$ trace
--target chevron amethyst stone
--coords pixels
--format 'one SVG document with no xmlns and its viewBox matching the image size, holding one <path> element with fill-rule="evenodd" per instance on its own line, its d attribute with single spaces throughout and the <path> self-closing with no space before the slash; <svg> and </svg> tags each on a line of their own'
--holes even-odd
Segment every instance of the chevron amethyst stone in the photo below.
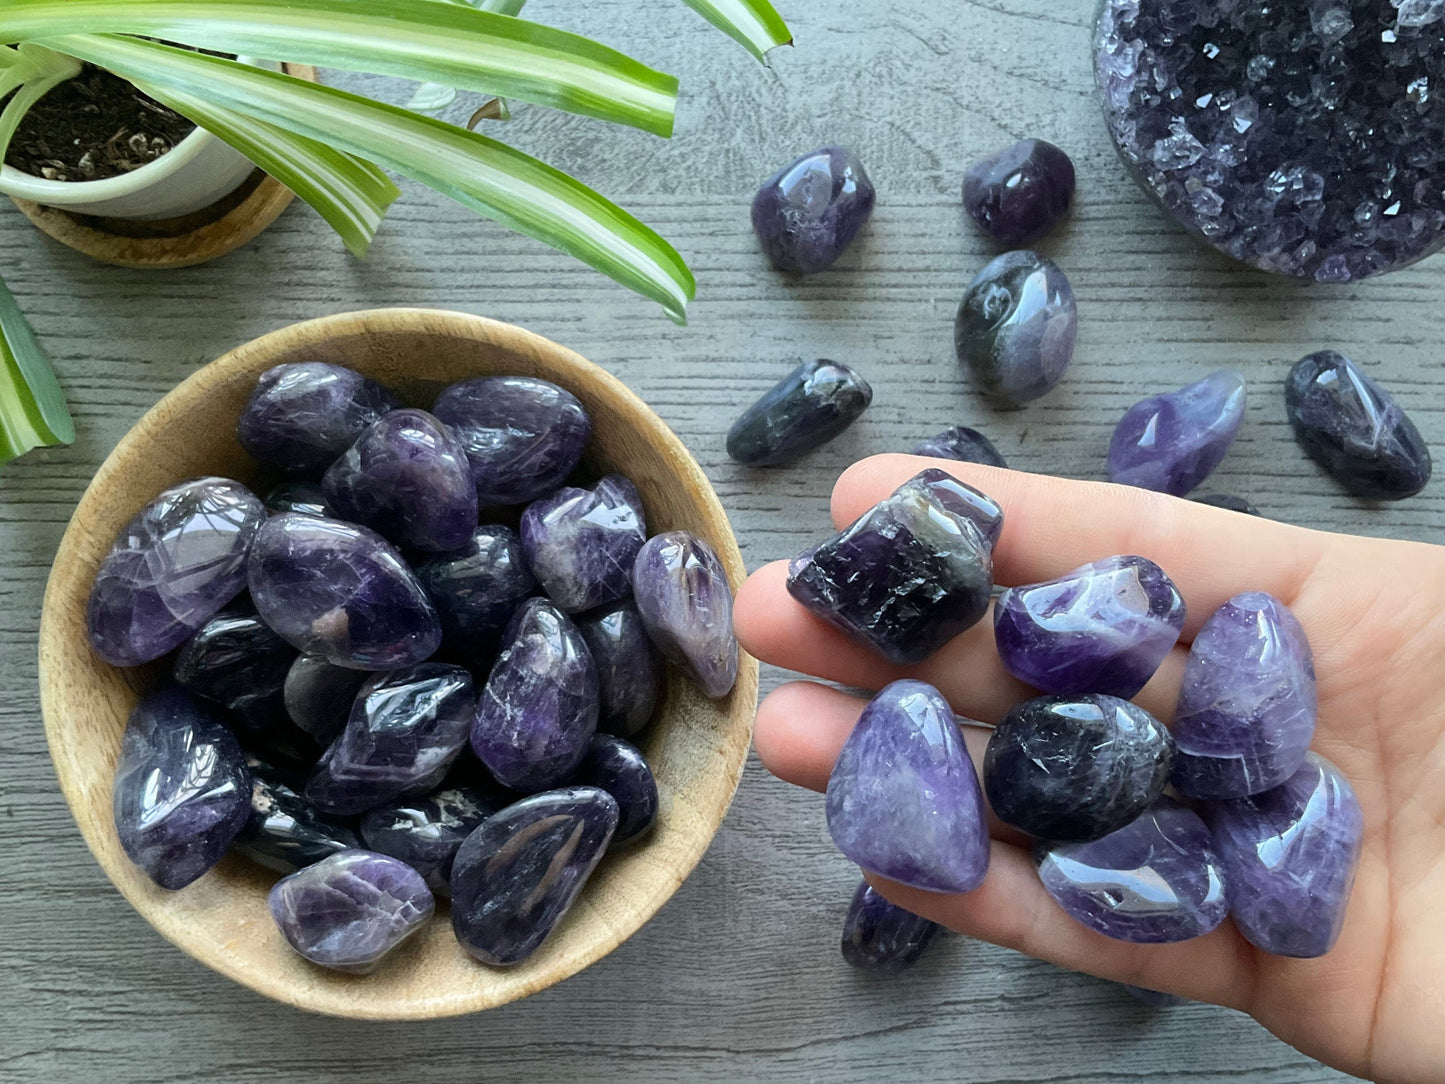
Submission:
<svg viewBox="0 0 1445 1084">
<path fill-rule="evenodd" d="M 578 617 L 576 623 L 592 658 L 598 674 L 600 704 L 599 729 L 629 739 L 643 730 L 652 719 L 661 688 L 662 661 L 647 632 L 639 612 L 632 603 L 620 603 Z"/>
<path fill-rule="evenodd" d="M 840 948 L 844 960 L 854 968 L 879 975 L 896 975 L 910 968 L 926 951 L 941 929 L 939 925 L 891 903 L 864 881 L 856 891 L 845 918 Z"/>
<path fill-rule="evenodd" d="M 918 443 L 912 448 L 912 454 L 1005 468 L 1009 465 L 990 440 L 977 430 L 967 427 L 953 427 Z"/>
<path fill-rule="evenodd" d="M 610 734 L 599 734 L 593 737 L 588 750 L 572 781 L 576 785 L 595 786 L 609 793 L 619 805 L 619 821 L 611 843 L 616 846 L 644 835 L 652 828 L 658 811 L 659 797 L 655 779 L 640 750 L 628 741 Z"/>
<path fill-rule="evenodd" d="M 283 481 L 268 491 L 264 498 L 266 509 L 272 516 L 288 512 L 294 512 L 326 518 L 335 518 L 320 483 L 301 478 Z"/>
<path fill-rule="evenodd" d="M 957 312 L 954 341 L 959 360 L 967 366 L 983 394 L 1000 408 L 1019 408 L 1049 392 L 1059 383 L 1072 359 L 1076 341 L 1078 317 L 1074 291 L 1065 273 L 1053 262 L 1033 252 L 1024 250 L 1002 254 L 983 268 L 970 285 Z"/>
<path fill-rule="evenodd" d="M 287 674 L 283 687 L 283 702 L 287 716 L 299 728 L 324 746 L 330 744 L 346 725 L 357 693 L 370 676 L 368 672 L 342 667 L 316 656 L 301 655 L 296 657 Z"/>
<path fill-rule="evenodd" d="M 633 566 L 633 598 L 647 633 L 660 652 L 683 671 L 708 698 L 718 699 L 730 693 L 736 681 L 739 660 L 738 645 L 732 624 L 732 591 L 719 557 L 706 541 L 684 530 L 658 534 L 645 543 Z"/>
<path fill-rule="evenodd" d="M 285 783 L 277 772 L 252 756 L 248 761 L 252 784 L 250 817 L 235 842 L 235 849 L 262 866 L 284 873 L 305 867 L 341 851 L 360 847 L 360 842 L 355 832 L 345 824 L 324 815 L 308 800 Z"/>
<path fill-rule="evenodd" d="M 298 653 L 255 614 L 239 610 L 227 610 L 215 616 L 182 646 L 173 666 L 173 678 L 192 693 L 226 707 L 250 728 L 263 728 L 284 715 L 282 691 L 289 671 Z"/>
<path fill-rule="evenodd" d="M 980 228 L 1008 247 L 1016 247 L 1034 240 L 1047 233 L 1067 214 L 1075 192 L 1076 176 L 1074 165 L 1068 155 L 1055 145 L 1039 139 L 1024 139 L 970 167 L 963 181 L 963 205 Z"/>
<path fill-rule="evenodd" d="M 863 414 L 872 401 L 872 387 L 853 369 L 841 363 L 822 359 L 799 365 L 744 412 L 733 425 L 727 437 L 727 452 L 734 461 L 752 466 L 768 466 L 789 463 L 836 438 Z"/>
<path fill-rule="evenodd" d="M 1234 371 L 1219 371 L 1177 391 L 1148 397 L 1131 407 L 1116 426 L 1108 451 L 1108 470 L 1111 481 L 1179 496 L 1187 495 L 1217 468 L 1237 435 L 1244 416 L 1246 401 L 1244 378 Z"/>
<path fill-rule="evenodd" d="M 548 596 L 565 612 L 578 613 L 627 598 L 632 593 L 631 576 L 634 561 L 648 536 L 641 499 L 636 487 L 622 475 L 608 475 L 592 489 L 564 487 L 530 504 L 521 516 L 520 537 L 527 564 Z"/>
<path fill-rule="evenodd" d="M 537 582 L 526 562 L 520 537 L 512 528 L 502 525 L 484 524 L 476 528 L 466 543 L 455 552 L 434 556 L 417 567 L 416 573 L 439 613 L 446 648 L 460 655 L 483 655 L 495 651 L 504 630 L 520 603 L 537 589 Z"/>
<path fill-rule="evenodd" d="M 778 270 L 810 275 L 827 269 L 839 258 L 871 216 L 877 194 L 858 158 L 849 150 L 827 145 L 788 164 L 765 183 L 754 198 L 751 214 L 753 227 L 766 254 Z"/>
<path fill-rule="evenodd" d="M 420 873 L 435 893 L 449 895 L 451 872 L 456 853 L 466 838 L 486 819 L 499 809 L 500 805 L 474 787 L 440 789 L 429 795 L 402 801 L 394 805 L 368 811 L 361 818 L 360 831 L 367 847 L 405 862 Z"/>
<path fill-rule="evenodd" d="M 366 428 L 399 405 L 387 389 L 350 368 L 319 362 L 282 364 L 264 372 L 238 419 L 238 435 L 242 446 L 257 460 L 286 471 L 319 473 L 350 447 Z"/>
</svg>

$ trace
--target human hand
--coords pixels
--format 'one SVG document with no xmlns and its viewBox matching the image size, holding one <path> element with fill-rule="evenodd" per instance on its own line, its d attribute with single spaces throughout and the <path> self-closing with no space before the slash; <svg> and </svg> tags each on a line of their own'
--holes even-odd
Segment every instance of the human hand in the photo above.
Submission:
<svg viewBox="0 0 1445 1084">
<path fill-rule="evenodd" d="M 1006 516 L 995 554 L 995 580 L 1004 586 L 1039 582 L 1111 554 L 1138 554 L 1156 561 L 1178 585 L 1189 609 L 1182 639 L 1135 701 L 1168 724 L 1172 719 L 1190 639 L 1217 607 L 1243 590 L 1269 591 L 1291 607 L 1310 637 L 1318 680 L 1319 714 L 1313 748 L 1338 766 L 1354 787 L 1366 820 L 1360 863 L 1341 938 L 1329 955 L 1305 960 L 1270 956 L 1253 947 L 1228 921 L 1203 938 L 1171 945 L 1132 944 L 1109 939 L 1072 920 L 1047 894 L 1038 878 L 1026 838 L 991 817 L 992 859 L 984 885 L 965 895 L 942 895 L 868 877 L 891 901 L 957 931 L 1100 977 L 1240 1009 L 1301 1051 L 1343 1070 L 1382 1081 L 1416 1084 L 1445 1080 L 1445 686 L 1445 547 L 1326 534 L 1122 486 L 1064 480 L 966 464 L 887 454 L 853 465 L 832 493 L 832 521 L 841 529 L 926 466 L 941 467 L 996 499 Z M 968 718 L 996 723 L 1010 707 L 1037 694 L 1002 669 L 988 617 L 917 667 L 897 667 L 808 613 L 786 591 L 786 561 L 754 572 L 736 599 L 735 624 L 741 643 L 762 661 L 853 687 L 876 689 L 905 676 L 933 683 Z M 758 712 L 755 745 L 764 766 L 787 782 L 820 791 L 865 701 L 815 682 L 794 682 L 771 692 Z M 988 732 L 966 727 L 968 750 L 980 763 Z"/>
</svg>

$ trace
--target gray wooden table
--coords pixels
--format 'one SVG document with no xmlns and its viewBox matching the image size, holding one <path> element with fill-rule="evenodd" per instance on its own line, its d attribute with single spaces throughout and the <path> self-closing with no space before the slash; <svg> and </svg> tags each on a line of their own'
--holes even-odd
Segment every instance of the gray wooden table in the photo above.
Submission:
<svg viewBox="0 0 1445 1084">
<path fill-rule="evenodd" d="M 610 193 L 670 237 L 697 270 L 700 294 L 686 330 L 592 272 L 410 186 L 365 264 L 350 260 L 315 215 L 298 205 L 258 241 L 211 267 L 149 275 L 101 267 L 44 239 L 15 213 L 0 213 L 0 266 L 54 358 L 81 430 L 75 447 L 31 456 L 0 475 L 0 1081 L 106 1082 L 465 1079 L 942 1079 L 975 1081 L 1240 1080 L 1289 1084 L 1338 1078 L 1233 1012 L 1199 1005 L 1151 1015 L 1110 985 L 959 938 L 947 939 L 907 978 L 883 985 L 850 973 L 837 954 L 837 931 L 857 875 L 828 843 L 820 802 L 749 765 L 732 813 L 700 868 L 645 931 L 590 971 L 528 1000 L 478 1017 L 394 1026 L 317 1019 L 270 1002 L 211 973 L 168 945 L 133 913 L 92 863 L 53 784 L 36 702 L 34 643 L 45 576 L 67 518 L 97 464 L 139 415 L 194 368 L 240 342 L 299 319 L 376 305 L 430 305 L 487 314 L 553 337 L 618 373 L 670 422 L 696 453 L 731 511 L 750 567 L 791 554 L 824 529 L 830 484 L 846 463 L 961 423 L 983 427 L 1018 468 L 1097 479 L 1113 421 L 1137 397 L 1230 365 L 1250 377 L 1252 401 L 1243 434 L 1208 488 L 1247 495 L 1268 515 L 1321 528 L 1437 541 L 1445 513 L 1442 483 L 1398 507 L 1369 509 L 1344 496 L 1297 452 L 1284 423 L 1281 383 L 1289 363 L 1314 348 L 1342 348 L 1387 381 L 1436 448 L 1445 447 L 1440 368 L 1445 359 L 1445 257 L 1378 281 L 1336 290 L 1308 289 L 1232 266 L 1171 229 L 1121 172 L 1098 117 L 1088 57 L 1090 0 L 891 0 L 887 3 L 782 0 L 800 43 L 765 72 L 672 0 L 534 1 L 534 16 L 601 37 L 684 77 L 679 133 L 673 144 L 526 107 L 505 134 Z M 968 161 L 1026 134 L 1057 141 L 1076 157 L 1081 187 L 1073 222 L 1043 246 L 1072 275 L 1083 319 L 1079 349 L 1066 385 L 1025 412 L 995 415 L 973 396 L 955 364 L 950 334 L 957 300 L 989 250 L 962 219 L 957 186 Z M 804 283 L 782 282 L 757 254 L 746 213 L 755 184 L 792 155 L 831 140 L 856 148 L 881 192 L 872 227 L 835 270 Z M 832 356 L 859 366 L 877 389 L 872 411 L 843 438 L 794 469 L 745 472 L 723 456 L 723 435 L 737 411 L 801 358 Z M 405 90 L 331 75 L 403 98 Z"/>
</svg>

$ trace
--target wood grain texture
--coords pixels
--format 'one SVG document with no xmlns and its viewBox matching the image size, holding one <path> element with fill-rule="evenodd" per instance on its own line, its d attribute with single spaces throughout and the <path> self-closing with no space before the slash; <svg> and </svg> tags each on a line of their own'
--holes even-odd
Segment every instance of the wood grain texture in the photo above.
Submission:
<svg viewBox="0 0 1445 1084">
<path fill-rule="evenodd" d="M 619 375 L 672 425 L 700 460 L 732 517 L 749 568 L 794 553 L 825 531 L 829 488 L 845 464 L 960 423 L 981 427 L 1020 468 L 1098 479 L 1113 422 L 1137 398 L 1231 364 L 1250 378 L 1251 404 L 1240 440 L 1206 489 L 1248 495 L 1267 515 L 1320 528 L 1438 542 L 1445 522 L 1445 481 L 1396 506 L 1368 507 L 1347 496 L 1298 452 L 1284 421 L 1282 385 L 1289 364 L 1316 348 L 1343 349 L 1392 389 L 1437 451 L 1445 445 L 1445 258 L 1340 290 L 1299 286 L 1232 265 L 1170 227 L 1124 174 L 1103 131 L 1088 64 L 1089 0 L 895 0 L 891 4 L 781 0 L 799 42 L 764 71 L 672 0 L 531 0 L 531 16 L 599 37 L 684 78 L 678 137 L 672 144 L 523 106 L 501 135 L 592 182 L 670 237 L 699 274 L 699 297 L 686 330 L 588 270 L 409 185 L 366 264 L 351 260 L 310 211 L 295 206 L 257 241 L 202 269 L 146 274 L 103 268 L 39 236 L 17 215 L 0 215 L 0 256 L 6 276 L 53 356 L 82 431 L 75 447 L 30 457 L 0 473 L 0 541 L 8 555 L 0 590 L 0 929 L 0 1080 L 116 1082 L 490 1080 L 949 1080 L 1091 1084 L 1098 1081 L 1297 1084 L 1340 1079 L 1236 1014 L 1200 1005 L 1152 1015 L 1106 984 L 955 937 L 941 941 L 915 972 L 890 985 L 855 977 L 838 958 L 837 938 L 856 875 L 828 842 L 820 799 L 776 783 L 752 761 L 722 832 L 692 877 L 645 928 L 600 964 L 543 993 L 474 1018 L 393 1026 L 320 1019 L 275 1005 L 182 956 L 127 907 L 87 852 L 57 789 L 40 726 L 34 654 L 41 591 L 67 518 L 98 464 L 143 412 L 196 367 L 251 337 L 307 317 L 383 304 L 435 305 L 507 319 L 561 342 Z M 1027 134 L 1056 141 L 1076 157 L 1081 191 L 1072 221 L 1042 246 L 1073 278 L 1083 319 L 1075 367 L 1059 390 L 1020 413 L 992 413 L 972 392 L 952 357 L 952 316 L 967 282 L 993 251 L 964 221 L 957 194 L 965 164 Z M 746 212 L 755 186 L 788 158 L 828 140 L 854 146 L 881 192 L 871 227 L 835 270 L 803 283 L 770 272 L 751 235 Z M 725 459 L 723 435 L 742 408 L 798 361 L 824 355 L 858 365 L 876 389 L 873 408 L 848 434 L 795 468 L 749 472 Z M 405 100 L 411 89 L 348 75 L 344 82 Z"/>
</svg>

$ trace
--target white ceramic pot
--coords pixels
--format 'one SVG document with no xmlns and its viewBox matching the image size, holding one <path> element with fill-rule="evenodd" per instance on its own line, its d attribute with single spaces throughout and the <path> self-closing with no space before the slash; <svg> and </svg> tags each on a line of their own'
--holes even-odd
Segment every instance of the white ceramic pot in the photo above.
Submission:
<svg viewBox="0 0 1445 1084">
<path fill-rule="evenodd" d="M 184 216 L 214 204 L 237 189 L 256 168 L 247 158 L 213 135 L 199 128 L 164 156 L 132 172 L 104 180 L 80 182 L 48 181 L 6 166 L 0 168 L 0 193 L 81 214 L 142 220 L 157 220 Z M 281 64 L 241 58 L 242 62 L 280 71 Z"/>
</svg>

